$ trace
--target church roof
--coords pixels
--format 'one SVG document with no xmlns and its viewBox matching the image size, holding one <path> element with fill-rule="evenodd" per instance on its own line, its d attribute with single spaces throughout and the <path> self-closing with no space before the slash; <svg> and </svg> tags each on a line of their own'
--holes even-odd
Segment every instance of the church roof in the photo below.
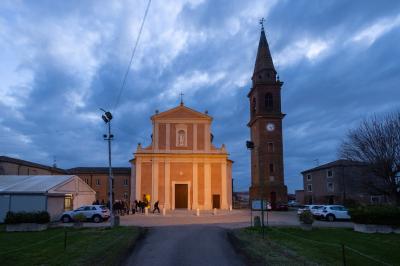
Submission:
<svg viewBox="0 0 400 266">
<path fill-rule="evenodd" d="M 151 118 L 151 120 L 169 119 L 184 120 L 189 119 L 208 120 L 212 121 L 212 117 L 204 113 L 199 112 L 195 110 L 185 106 L 184 107 L 183 103 L 178 106 L 174 108 L 168 110 L 154 115 Z"/>
<path fill-rule="evenodd" d="M 312 172 L 335 167 L 341 167 L 358 166 L 363 167 L 368 166 L 368 164 L 364 162 L 354 161 L 342 159 L 338 160 L 321 165 L 313 168 L 302 171 L 301 174 Z"/>
<path fill-rule="evenodd" d="M 253 75 L 254 75 L 261 71 L 266 69 L 269 70 L 273 69 L 276 73 L 273 62 L 268 43 L 266 37 L 265 32 L 263 26 L 262 28 L 259 43 L 256 60 Z"/>
</svg>

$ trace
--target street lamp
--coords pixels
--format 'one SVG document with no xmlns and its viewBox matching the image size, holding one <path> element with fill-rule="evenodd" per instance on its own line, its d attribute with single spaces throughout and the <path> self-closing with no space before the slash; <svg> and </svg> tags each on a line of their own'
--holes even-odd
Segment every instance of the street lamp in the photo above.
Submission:
<svg viewBox="0 0 400 266">
<path fill-rule="evenodd" d="M 113 117 L 112 116 L 111 112 L 105 110 L 101 108 L 99 109 L 105 113 L 102 116 L 103 121 L 108 125 L 108 135 L 106 134 L 103 135 L 104 139 L 108 141 L 108 147 L 109 167 L 109 199 L 110 215 L 111 215 L 110 219 L 111 227 L 115 226 L 114 225 L 114 221 L 113 206 L 112 192 L 113 188 L 112 189 L 113 177 L 112 173 L 111 156 L 111 141 L 114 137 L 111 133 L 111 121 Z"/>
<path fill-rule="evenodd" d="M 260 146 L 255 146 L 253 141 L 246 141 L 246 148 L 252 151 L 258 152 L 258 164 L 259 184 L 259 194 L 261 198 L 261 217 L 262 233 L 263 239 L 265 235 L 264 230 L 264 180 L 262 177 L 261 164 L 260 160 L 261 162 L 259 151 Z M 268 218 L 268 210 L 267 212 L 267 220 Z"/>
</svg>

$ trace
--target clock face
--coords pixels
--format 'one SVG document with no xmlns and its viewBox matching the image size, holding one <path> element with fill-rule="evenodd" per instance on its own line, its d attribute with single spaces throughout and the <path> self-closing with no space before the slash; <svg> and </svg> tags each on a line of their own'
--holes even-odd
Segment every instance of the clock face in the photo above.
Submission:
<svg viewBox="0 0 400 266">
<path fill-rule="evenodd" d="M 272 123 L 268 123 L 266 126 L 267 131 L 271 131 L 270 132 L 274 131 L 275 127 L 276 126 Z"/>
</svg>

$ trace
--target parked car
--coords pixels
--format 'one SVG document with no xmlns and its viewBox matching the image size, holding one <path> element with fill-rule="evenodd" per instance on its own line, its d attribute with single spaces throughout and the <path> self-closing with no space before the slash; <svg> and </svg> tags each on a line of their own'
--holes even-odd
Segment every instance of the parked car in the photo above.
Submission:
<svg viewBox="0 0 400 266">
<path fill-rule="evenodd" d="M 302 206 L 300 203 L 294 200 L 292 200 L 288 202 L 288 207 L 298 207 Z"/>
<path fill-rule="evenodd" d="M 324 206 L 322 205 L 304 205 L 298 208 L 300 209 L 297 210 L 297 214 L 300 215 L 303 211 L 307 210 L 310 211 L 315 217 L 315 212 L 319 209 L 320 209 Z"/>
<path fill-rule="evenodd" d="M 330 221 L 334 221 L 337 219 L 349 219 L 351 218 L 349 214 L 348 215 L 348 211 L 344 206 L 340 205 L 327 205 L 325 206 L 314 213 L 314 216 L 323 219 Z"/>
<path fill-rule="evenodd" d="M 61 218 L 60 220 L 65 223 L 67 223 L 73 221 L 75 216 L 79 214 L 83 214 L 86 218 L 88 220 L 90 220 L 96 223 L 102 222 L 103 220 L 107 220 L 110 216 L 110 211 L 106 206 L 102 205 L 84 205 L 86 206 L 81 206 L 80 208 L 62 213 Z"/>
<path fill-rule="evenodd" d="M 279 211 L 288 211 L 288 205 L 283 203 L 280 203 L 276 204 L 276 205 L 274 210 Z"/>
</svg>

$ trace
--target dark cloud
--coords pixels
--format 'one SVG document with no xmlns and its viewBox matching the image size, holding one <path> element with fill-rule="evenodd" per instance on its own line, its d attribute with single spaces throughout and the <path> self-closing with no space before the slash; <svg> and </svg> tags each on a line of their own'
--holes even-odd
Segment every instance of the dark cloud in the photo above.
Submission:
<svg viewBox="0 0 400 266">
<path fill-rule="evenodd" d="M 266 16 L 267 35 L 278 71 L 283 81 L 283 110 L 287 115 L 284 122 L 285 177 L 290 191 L 302 188 L 301 171 L 314 166 L 316 158 L 321 163 L 335 159 L 338 145 L 347 131 L 365 117 L 374 113 L 385 113 L 399 107 L 400 92 L 399 85 L 400 32 L 399 1 L 310 1 L 278 1 L 273 5 L 259 1 L 205 1 L 201 3 L 176 2 L 168 6 L 156 2 L 152 3 L 141 41 L 120 100 L 116 104 L 122 81 L 146 2 L 133 6 L 129 3 L 93 2 L 61 2 L 47 1 L 0 6 L 0 27 L 8 34 L 0 34 L 0 47 L 11 59 L 16 75 L 23 71 L 30 73 L 32 78 L 4 77 L 8 85 L 0 88 L 0 107 L 3 111 L 0 121 L 0 153 L 51 165 L 55 155 L 60 167 L 69 167 L 89 165 L 99 166 L 107 164 L 106 142 L 101 138 L 106 129 L 100 117 L 100 106 L 114 112 L 113 128 L 115 139 L 113 146 L 114 164 L 127 167 L 138 142 L 150 144 L 151 125 L 150 116 L 157 110 L 164 111 L 179 104 L 179 92 L 183 91 L 186 105 L 199 111 L 207 110 L 214 119 L 212 128 L 215 146 L 226 145 L 234 164 L 233 172 L 235 190 L 246 190 L 250 184 L 249 153 L 245 148 L 245 142 L 249 137 L 248 121 L 249 117 L 247 95 L 259 37 L 258 17 Z M 375 25 L 379 25 L 365 32 L 378 34 L 355 41 L 356 35 Z"/>
</svg>

